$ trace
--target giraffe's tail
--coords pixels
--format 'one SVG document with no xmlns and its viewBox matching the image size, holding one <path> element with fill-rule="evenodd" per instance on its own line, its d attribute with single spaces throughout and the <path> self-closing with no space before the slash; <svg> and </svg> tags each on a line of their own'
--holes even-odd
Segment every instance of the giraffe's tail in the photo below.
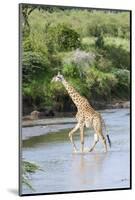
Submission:
<svg viewBox="0 0 135 200">
<path fill-rule="evenodd" d="M 108 144 L 109 142 L 109 146 L 111 149 L 111 141 L 109 135 L 107 133 L 106 137 L 107 135 Z"/>
<path fill-rule="evenodd" d="M 106 125 L 103 119 L 102 118 L 102 123 L 104 128 L 105 128 L 107 140 L 108 140 L 109 147 L 111 148 L 112 144 L 111 143 L 110 137 L 108 133 L 108 131 L 106 127 Z"/>
</svg>

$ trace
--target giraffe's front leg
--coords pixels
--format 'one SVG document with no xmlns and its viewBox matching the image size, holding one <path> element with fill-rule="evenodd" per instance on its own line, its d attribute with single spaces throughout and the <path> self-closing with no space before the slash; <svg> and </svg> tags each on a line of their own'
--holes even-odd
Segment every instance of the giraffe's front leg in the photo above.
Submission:
<svg viewBox="0 0 135 200">
<path fill-rule="evenodd" d="M 75 127 L 75 128 L 72 129 L 69 133 L 69 137 L 71 142 L 73 146 L 74 151 L 77 152 L 77 148 L 73 140 L 73 134 L 79 129 L 79 125 L 78 123 Z"/>
</svg>

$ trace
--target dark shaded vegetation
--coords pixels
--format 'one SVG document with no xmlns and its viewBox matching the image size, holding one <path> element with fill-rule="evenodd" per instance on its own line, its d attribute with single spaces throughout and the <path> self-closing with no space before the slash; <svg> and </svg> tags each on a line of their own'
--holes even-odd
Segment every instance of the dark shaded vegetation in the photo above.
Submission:
<svg viewBox="0 0 135 200">
<path fill-rule="evenodd" d="M 65 9 L 61 8 L 26 5 L 22 5 L 22 22 L 21 24 L 23 32 L 22 39 L 22 72 L 23 110 L 23 114 L 27 114 L 34 110 L 40 110 L 44 108 L 52 109 L 59 112 L 75 111 L 75 107 L 66 91 L 61 84 L 51 84 L 51 79 L 59 70 L 65 77 L 65 79 L 71 83 L 81 95 L 86 96 L 92 104 L 94 106 L 97 102 L 106 104 L 116 101 L 122 101 L 129 100 L 130 96 L 130 16 L 129 12 L 100 11 L 84 9 Z"/>
</svg>

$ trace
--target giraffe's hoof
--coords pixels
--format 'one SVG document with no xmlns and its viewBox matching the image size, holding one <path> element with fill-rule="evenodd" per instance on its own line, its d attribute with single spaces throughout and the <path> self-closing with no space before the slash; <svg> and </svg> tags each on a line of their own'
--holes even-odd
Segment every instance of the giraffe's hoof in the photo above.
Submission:
<svg viewBox="0 0 135 200">
<path fill-rule="evenodd" d="M 75 147 L 73 150 L 73 153 L 77 153 L 78 151 Z"/>
<path fill-rule="evenodd" d="M 93 150 L 93 148 L 89 149 L 89 152 L 92 152 Z"/>
</svg>

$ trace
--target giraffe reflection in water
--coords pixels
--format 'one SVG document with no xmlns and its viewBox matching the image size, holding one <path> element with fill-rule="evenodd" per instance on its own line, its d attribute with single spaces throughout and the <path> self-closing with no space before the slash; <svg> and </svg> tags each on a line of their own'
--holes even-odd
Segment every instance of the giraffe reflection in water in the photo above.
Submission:
<svg viewBox="0 0 135 200">
<path fill-rule="evenodd" d="M 103 174 L 104 167 L 108 156 L 105 153 L 101 154 L 96 152 L 91 154 L 88 153 L 84 154 L 80 154 L 80 156 L 73 154 L 72 170 L 73 175 L 71 175 L 71 180 L 73 176 L 74 177 L 72 181 L 72 183 L 78 187 L 78 189 L 85 188 L 82 186 L 86 186 L 86 184 L 89 188 L 89 186 L 98 185 L 98 182 L 100 182 L 102 178 Z"/>
</svg>

